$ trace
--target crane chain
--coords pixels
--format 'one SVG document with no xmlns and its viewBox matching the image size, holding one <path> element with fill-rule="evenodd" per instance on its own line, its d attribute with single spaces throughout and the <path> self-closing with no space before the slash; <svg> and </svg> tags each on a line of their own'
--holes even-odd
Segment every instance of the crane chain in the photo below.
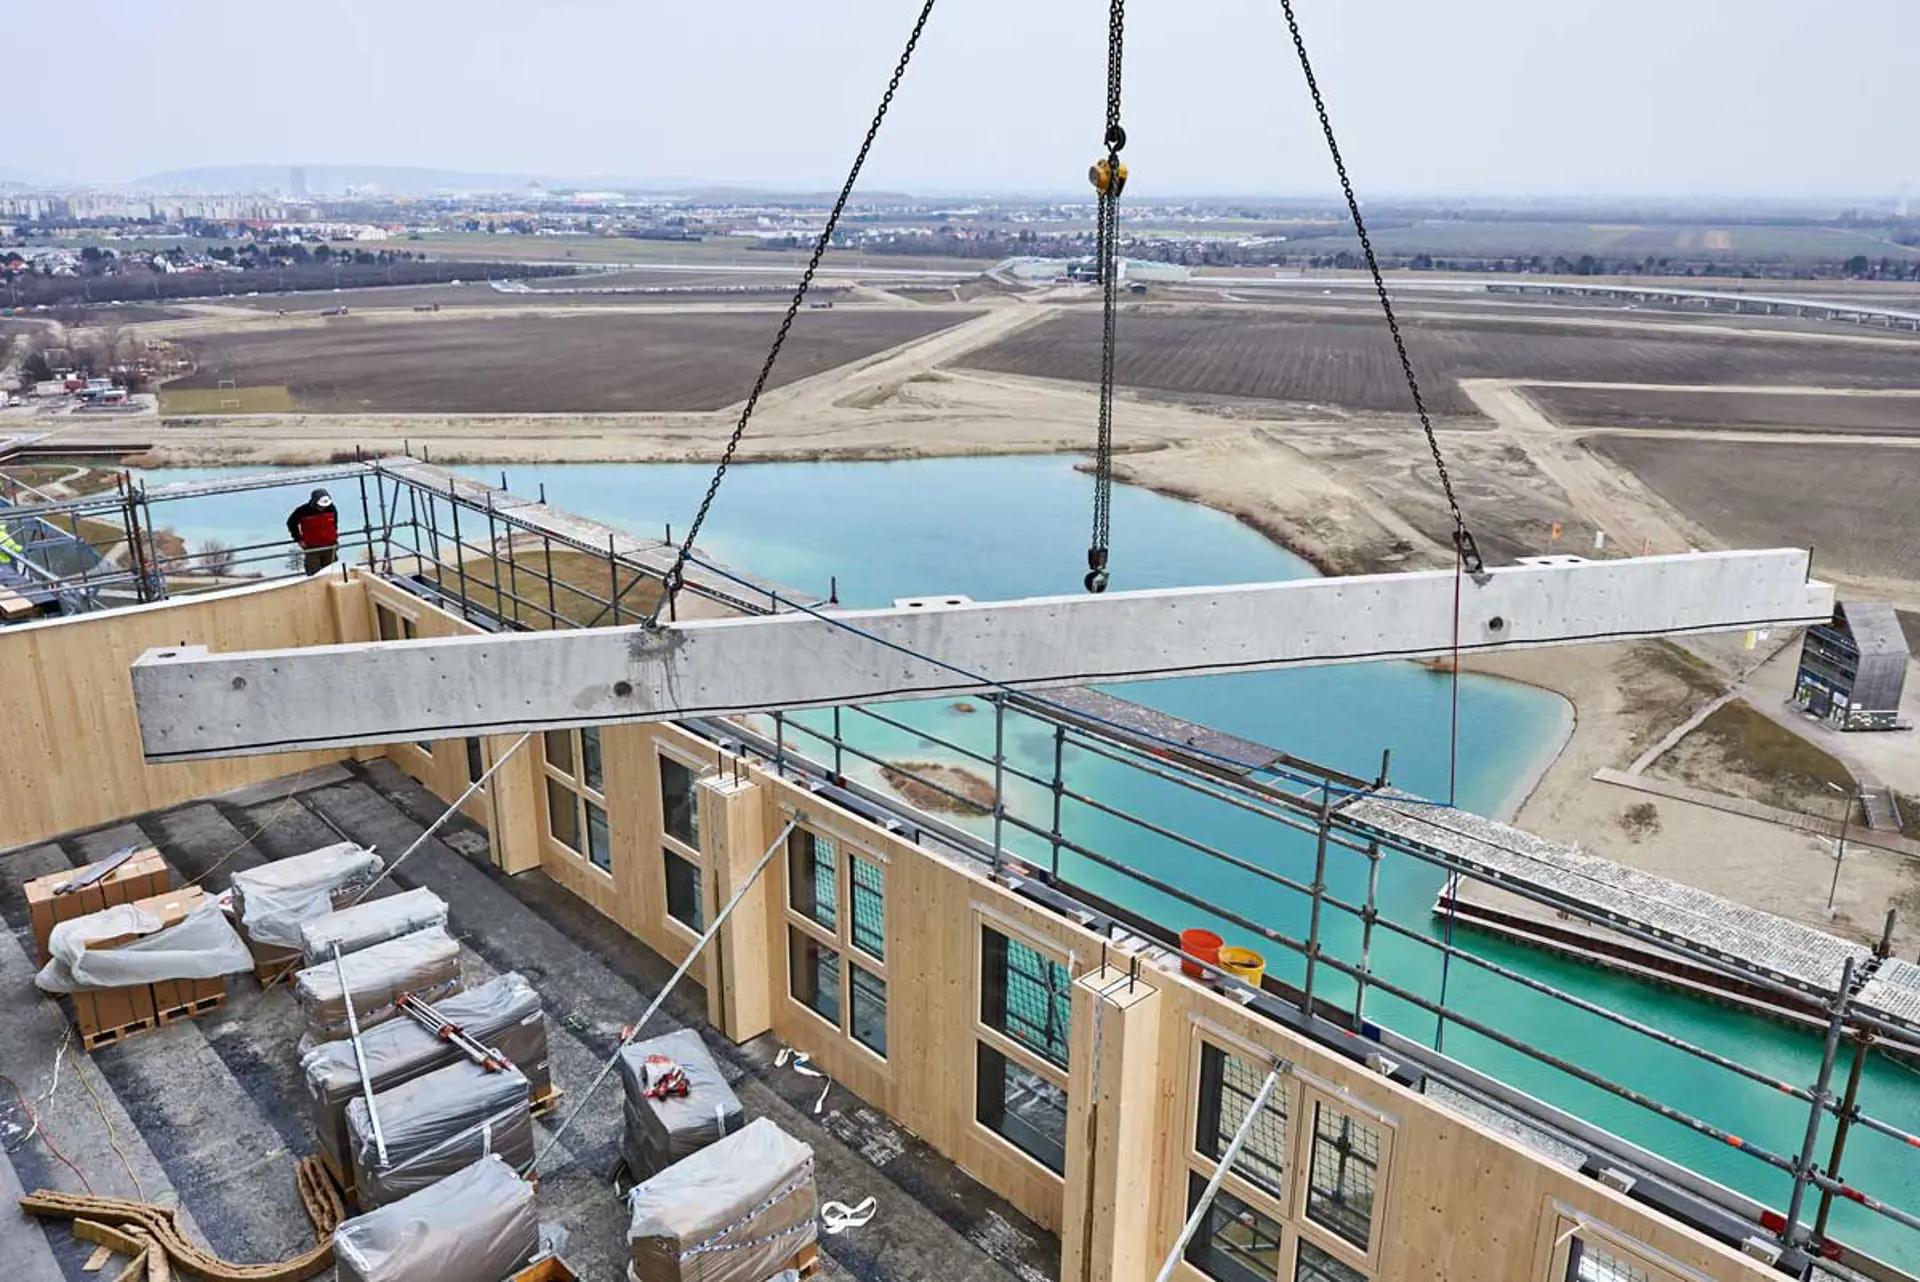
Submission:
<svg viewBox="0 0 1920 1282">
<path fill-rule="evenodd" d="M 1453 538 L 1464 570 L 1478 582 L 1484 583 L 1487 577 L 1484 562 L 1455 495 L 1453 484 L 1416 376 L 1362 213 L 1330 120 L 1291 0 L 1280 0 L 1283 13 L 1354 226 L 1421 426 L 1439 477 L 1454 526 Z"/>
<path fill-rule="evenodd" d="M 1122 79 L 1125 9 L 1124 0 L 1110 0 L 1105 130 L 1104 134 L 1106 179 L 1099 191 L 1097 206 L 1097 259 L 1103 290 L 1102 339 L 1094 476 L 1095 490 L 1087 573 L 1084 583 L 1089 592 L 1103 593 L 1109 582 L 1108 570 L 1112 477 L 1112 410 L 1116 341 L 1118 200 L 1124 180 L 1119 154 L 1127 138 L 1121 123 Z"/>
<path fill-rule="evenodd" d="M 670 609 L 683 585 L 686 565 L 772 371 L 831 241 L 852 191 L 897 92 L 934 7 L 935 0 L 925 0 L 850 169 L 814 246 L 806 267 L 693 520 L 676 551 L 672 565 L 663 577 L 664 593 L 644 622 L 647 627 L 655 626 L 663 610 Z"/>
</svg>

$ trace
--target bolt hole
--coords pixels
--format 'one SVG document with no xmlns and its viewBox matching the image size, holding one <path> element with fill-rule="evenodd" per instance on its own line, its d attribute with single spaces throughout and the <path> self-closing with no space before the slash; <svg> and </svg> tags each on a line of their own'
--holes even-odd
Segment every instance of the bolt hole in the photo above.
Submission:
<svg viewBox="0 0 1920 1282">
<path fill-rule="evenodd" d="M 623 680 L 615 683 L 613 687 L 613 693 L 618 697 L 624 698 L 630 696 L 633 692 L 633 685 L 628 681 Z"/>
<path fill-rule="evenodd" d="M 1493 616 L 1489 621 L 1488 626 L 1490 631 L 1497 632 L 1504 630 L 1505 626 L 1505 619 L 1501 616 Z"/>
<path fill-rule="evenodd" d="M 241 676 L 236 676 L 231 683 L 233 690 L 242 690 L 246 688 L 247 684 L 247 679 Z"/>
</svg>

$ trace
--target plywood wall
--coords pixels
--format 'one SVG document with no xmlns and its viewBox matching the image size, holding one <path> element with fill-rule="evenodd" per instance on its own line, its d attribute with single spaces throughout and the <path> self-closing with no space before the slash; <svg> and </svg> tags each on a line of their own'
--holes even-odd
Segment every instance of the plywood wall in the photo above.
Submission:
<svg viewBox="0 0 1920 1282">
<path fill-rule="evenodd" d="M 361 587 L 329 575 L 227 591 L 97 615 L 51 620 L 0 629 L 0 840 L 1 849 L 76 829 L 87 828 L 338 760 L 340 752 L 294 753 L 150 766 L 143 759 L 129 676 L 130 664 L 148 649 L 195 643 L 220 651 L 306 646 L 367 639 L 364 635 L 342 635 L 334 595 L 359 596 Z"/>
</svg>

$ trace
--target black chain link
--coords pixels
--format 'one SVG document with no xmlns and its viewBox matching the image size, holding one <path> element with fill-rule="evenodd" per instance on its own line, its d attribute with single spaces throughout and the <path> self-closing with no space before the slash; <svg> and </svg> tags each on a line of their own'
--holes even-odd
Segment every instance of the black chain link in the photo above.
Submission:
<svg viewBox="0 0 1920 1282">
<path fill-rule="evenodd" d="M 1120 123 L 1125 10 L 1123 0 L 1110 0 L 1105 131 L 1102 139 L 1106 148 L 1106 180 L 1098 195 L 1096 256 L 1103 288 L 1103 329 L 1096 440 L 1094 508 L 1085 585 L 1090 592 L 1102 592 L 1107 587 L 1112 477 L 1112 410 L 1116 340 L 1118 205 L 1121 186 L 1119 153 L 1125 142 L 1125 132 Z"/>
<path fill-rule="evenodd" d="M 1281 5 L 1303 73 L 1333 163 L 1420 422 L 1434 462 L 1454 524 L 1454 538 L 1465 570 L 1478 579 L 1485 575 L 1484 563 L 1455 495 L 1453 485 L 1411 361 L 1380 268 L 1320 90 L 1291 0 L 1281 0 Z"/>
<path fill-rule="evenodd" d="M 810 256 L 804 272 L 696 514 L 663 580 L 665 592 L 644 624 L 654 626 L 663 610 L 671 607 L 683 583 L 686 564 L 784 344 L 836 230 L 839 221 L 932 12 L 936 0 L 925 0 L 848 174 Z"/>
</svg>

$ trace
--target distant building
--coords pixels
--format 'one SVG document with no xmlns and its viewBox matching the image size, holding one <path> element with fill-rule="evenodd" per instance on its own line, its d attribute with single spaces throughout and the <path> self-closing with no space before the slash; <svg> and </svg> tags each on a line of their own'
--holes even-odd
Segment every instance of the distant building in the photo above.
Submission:
<svg viewBox="0 0 1920 1282">
<path fill-rule="evenodd" d="M 1806 629 L 1793 699 L 1797 706 L 1841 730 L 1883 730 L 1896 728 L 1910 651 L 1893 606 L 1879 602 L 1840 602 L 1831 622 Z"/>
<path fill-rule="evenodd" d="M 292 167 L 289 172 L 289 195 L 295 198 L 305 198 L 308 194 L 307 174 L 303 167 Z"/>
</svg>

